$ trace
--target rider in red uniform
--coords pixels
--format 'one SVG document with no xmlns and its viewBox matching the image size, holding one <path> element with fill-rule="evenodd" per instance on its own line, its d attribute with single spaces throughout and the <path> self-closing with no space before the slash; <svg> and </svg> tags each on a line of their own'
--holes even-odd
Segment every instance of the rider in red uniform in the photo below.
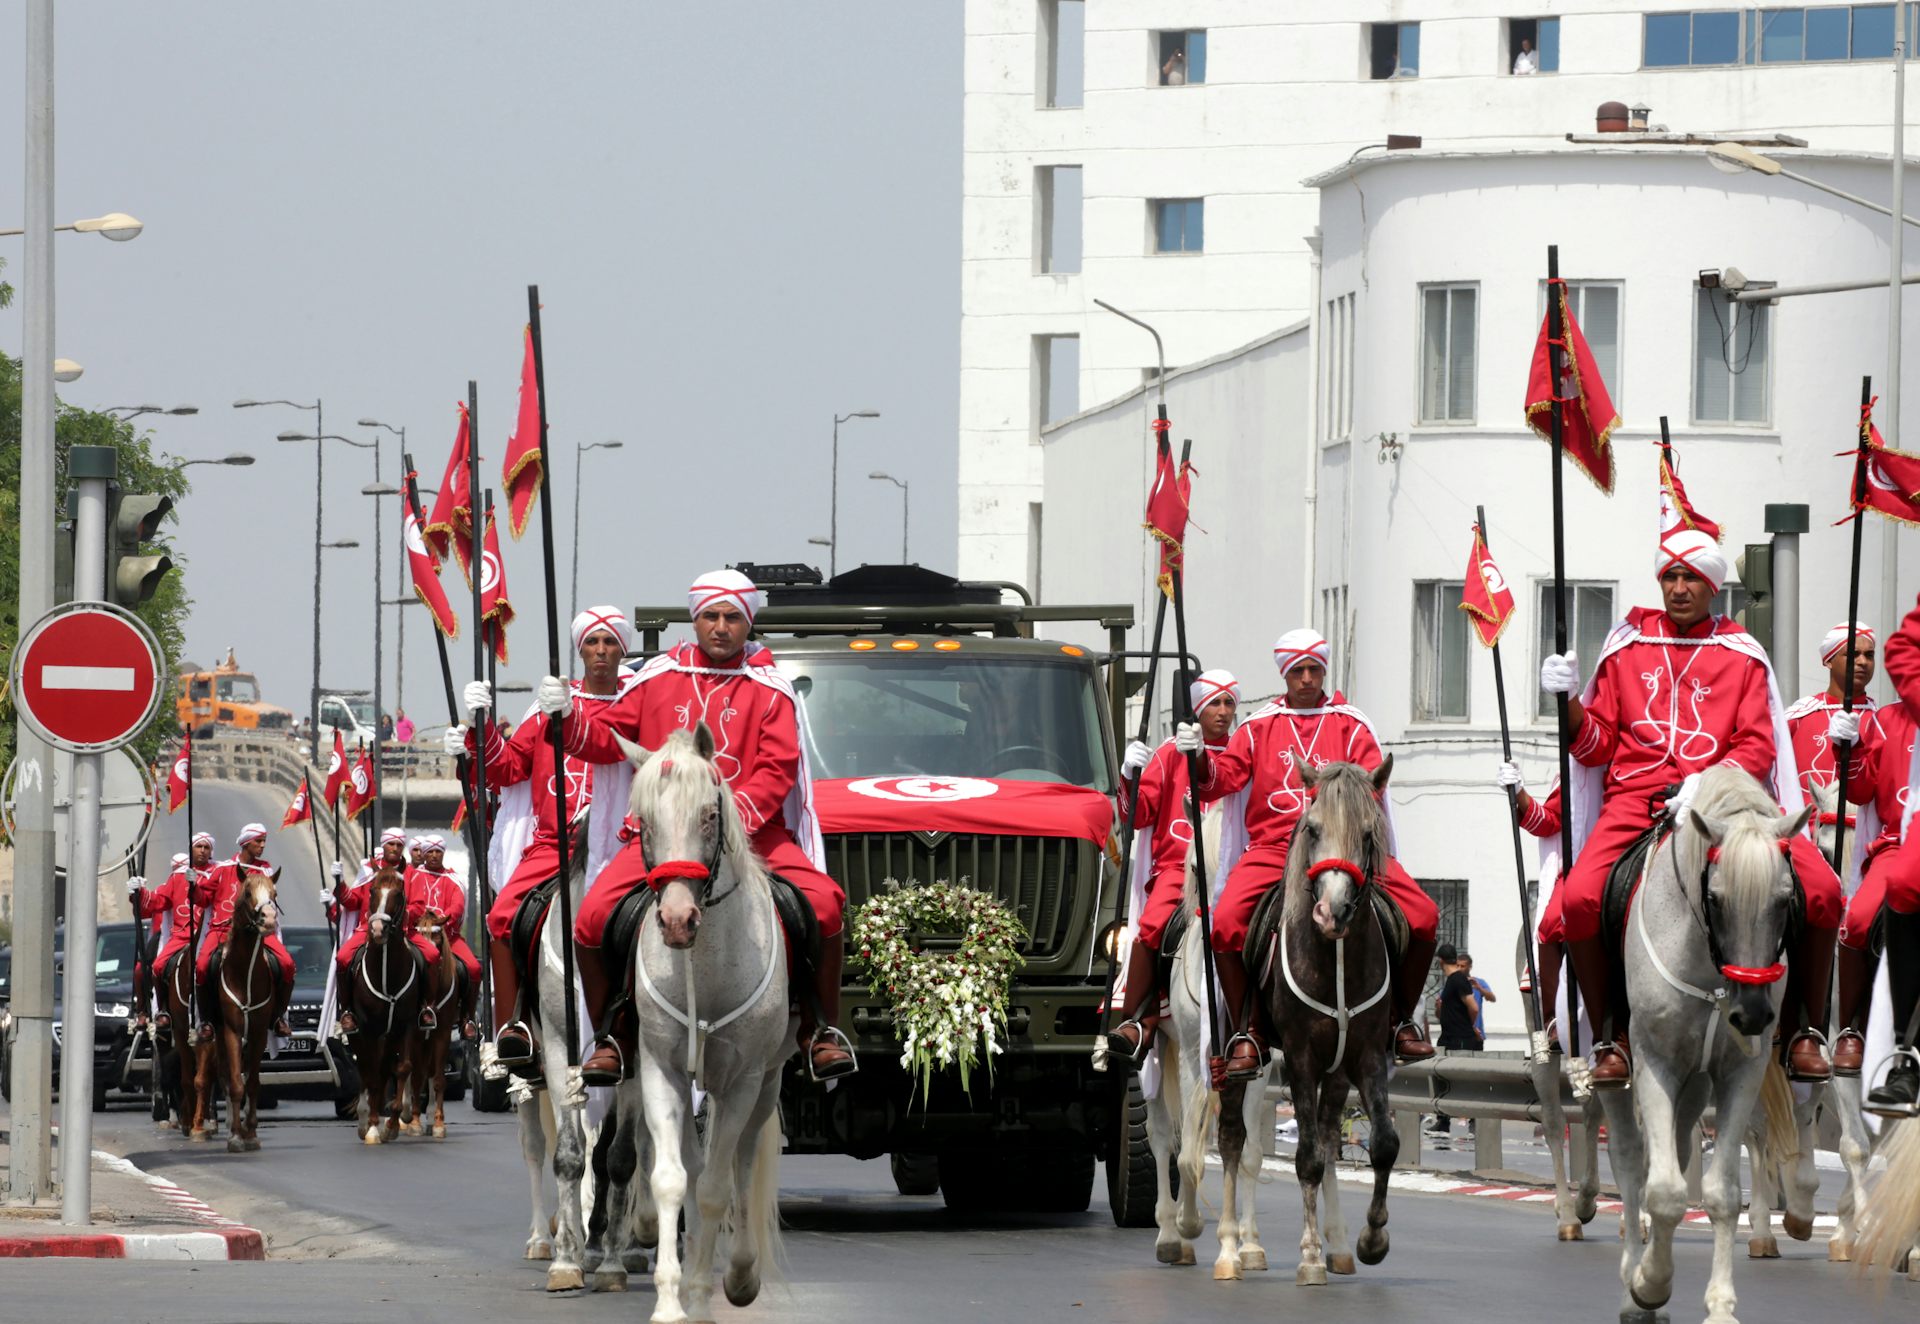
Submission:
<svg viewBox="0 0 1920 1324">
<path fill-rule="evenodd" d="M 1134 939 L 1125 964 L 1125 982 L 1118 1006 L 1125 1018 L 1107 1034 L 1109 1052 L 1130 1063 L 1138 1060 L 1160 1019 L 1159 969 L 1165 930 L 1182 902 L 1192 835 L 1187 760 L 1170 738 L 1154 750 L 1135 740 L 1127 748 L 1123 771 L 1139 776 L 1134 805 L 1134 827 L 1143 835 L 1133 843 L 1136 876 L 1145 872 L 1144 899 L 1133 915 Z M 1189 686 L 1190 708 L 1199 723 L 1210 754 L 1223 754 L 1237 714 L 1240 692 L 1237 680 L 1223 669 L 1202 672 Z"/>
<path fill-rule="evenodd" d="M 478 1033 L 471 1016 L 478 993 L 481 973 L 479 962 L 461 934 L 467 901 L 460 881 L 444 868 L 445 841 L 435 833 L 417 839 L 423 862 L 406 873 L 407 928 L 413 942 L 429 966 L 438 960 L 438 948 L 417 928 L 426 911 L 432 909 L 442 916 L 449 947 L 466 973 L 466 985 L 461 1002 L 460 1022 L 467 1037 L 476 1038 Z"/>
<path fill-rule="evenodd" d="M 812 1075 L 821 1080 L 858 1070 L 850 1045 L 836 1029 L 844 948 L 841 938 L 845 894 L 813 857 L 820 852 L 818 827 L 811 817 L 811 785 L 805 775 L 797 704 L 788 683 L 772 668 L 770 655 L 749 642 L 751 624 L 765 597 L 744 575 L 727 569 L 703 575 L 689 590 L 689 608 L 696 642 L 681 644 L 647 664 L 626 694 L 610 706 L 577 707 L 565 683 L 551 676 L 541 683 L 539 702 L 544 712 L 565 717 L 568 752 L 603 761 L 621 756 L 614 732 L 646 748 L 658 748 L 673 731 L 707 724 L 719 751 L 715 755 L 754 850 L 772 871 L 791 882 L 811 904 L 822 941 L 815 990 L 823 1024 L 801 1026 Z M 601 949 L 606 924 L 622 897 L 649 880 L 642 842 L 636 837 L 608 863 L 587 894 L 573 929 L 585 996 L 601 1036 L 582 1071 L 588 1083 L 614 1083 L 628 1073 L 631 1054 L 602 1021 L 610 989 Z"/>
<path fill-rule="evenodd" d="M 545 713 L 535 713 L 520 723 L 506 740 L 493 720 L 486 723 L 486 782 L 489 792 L 526 784 L 531 801 L 531 836 L 518 860 L 502 865 L 511 872 L 486 913 L 496 1032 L 493 1055 L 502 1064 L 517 1066 L 533 1061 L 533 1033 L 527 1022 L 517 1019 L 523 974 L 513 960 L 510 935 L 515 916 L 530 893 L 557 875 L 559 860 L 553 754 Z M 572 641 L 582 663 L 583 677 L 570 683 L 572 696 L 583 706 L 603 707 L 613 702 L 632 681 L 621 665 L 632 646 L 632 626 L 616 607 L 596 606 L 579 613 L 572 625 Z M 565 759 L 568 820 L 577 824 L 592 805 L 595 787 L 595 761 L 568 754 Z M 448 752 L 473 756 L 476 742 L 467 727 L 455 727 L 447 733 Z M 468 710 L 491 710 L 491 688 L 478 680 L 466 688 Z"/>
<path fill-rule="evenodd" d="M 245 882 L 254 875 L 271 875 L 276 871 L 265 859 L 266 830 L 263 824 L 250 823 L 242 829 L 236 841 L 237 853 L 192 886 L 194 905 L 205 909 L 205 934 L 197 956 L 196 977 L 200 987 L 202 1023 L 198 1034 L 201 1042 L 211 1042 L 220 992 L 217 978 L 211 978 L 217 953 L 229 936 L 236 902 Z M 268 933 L 263 944 L 280 963 L 287 1000 L 291 997 L 295 976 L 295 963 L 277 933 Z M 275 1010 L 274 1032 L 283 1036 L 289 1035 L 284 1000 Z"/>
<path fill-rule="evenodd" d="M 367 942 L 368 930 L 365 914 L 370 904 L 370 882 L 381 869 L 391 869 L 405 877 L 407 836 L 400 828 L 388 828 L 381 834 L 379 852 L 361 863 L 354 884 L 344 885 L 336 864 L 334 872 L 334 891 L 328 901 L 330 919 L 337 919 L 342 913 L 352 913 L 359 917 L 351 933 L 342 941 L 336 954 L 337 982 L 349 978 L 354 960 Z M 343 999 L 336 1021 L 342 1037 L 351 1037 L 359 1029 L 350 1008 Z M 420 1029 L 433 1029 L 437 1022 L 432 1007 L 422 1005 L 419 1021 Z M 402 925 L 411 939 L 411 916 L 401 918 Z"/>
<path fill-rule="evenodd" d="M 1536 964 L 1540 981 L 1540 1006 L 1547 1021 L 1548 1036 L 1558 1043 L 1558 1029 L 1555 1010 L 1559 995 L 1561 971 L 1565 955 L 1565 934 L 1562 907 L 1563 889 L 1553 885 L 1537 922 Z M 1561 789 L 1556 783 L 1543 801 L 1534 797 L 1526 789 L 1518 766 L 1508 761 L 1499 764 L 1495 782 L 1503 791 L 1510 786 L 1516 790 L 1520 829 L 1541 840 L 1555 841 L 1560 835 L 1563 822 Z M 1543 868 L 1543 885 L 1548 880 Z"/>
<path fill-rule="evenodd" d="M 1624 1087 L 1630 1077 L 1625 1006 L 1613 998 L 1609 955 L 1600 931 L 1606 879 L 1622 853 L 1665 812 L 1668 788 L 1681 783 L 1681 798 L 1690 796 L 1688 777 L 1718 763 L 1735 763 L 1777 796 L 1797 806 L 1801 796 L 1790 753 L 1776 739 L 1776 700 L 1766 655 L 1749 635 L 1711 610 L 1711 600 L 1726 577 L 1727 563 L 1710 536 L 1684 529 L 1663 538 L 1656 560 L 1664 609 L 1635 608 L 1613 631 L 1585 696 L 1568 702 L 1573 759 L 1601 780 L 1599 811 L 1562 885 L 1564 924 L 1581 992 L 1595 1018 L 1612 1017 L 1613 1035 L 1602 1033 L 1594 1049 L 1593 1084 L 1602 1088 Z M 1805 925 L 1792 965 L 1801 1014 L 1788 1048 L 1788 1071 L 1799 1080 L 1824 1080 L 1830 1074 L 1821 1031 L 1842 901 L 1839 880 L 1804 834 L 1789 842 L 1790 857 L 1805 898 Z M 1542 688 L 1571 695 L 1578 685 L 1577 658 L 1551 654 L 1542 665 Z"/>
<path fill-rule="evenodd" d="M 147 889 L 139 878 L 130 881 L 130 905 L 140 919 L 160 921 L 165 931 L 160 936 L 157 953 L 149 968 L 143 961 L 141 968 L 148 988 L 167 976 L 170 962 L 191 944 L 195 920 L 200 913 L 190 900 L 192 885 L 204 879 L 211 870 L 214 839 L 210 833 L 195 833 L 188 855 L 175 855 L 173 869 L 159 889 Z M 156 1032 L 170 1029 L 170 1015 L 164 993 L 159 998 L 155 1021 Z M 143 1013 L 147 1004 L 144 995 L 139 1002 Z"/>
<path fill-rule="evenodd" d="M 1876 747 L 1876 804 L 1884 821 L 1899 825 L 1904 815 L 1909 793 L 1916 719 L 1920 719 L 1920 605 L 1915 605 L 1885 648 L 1886 671 L 1900 702 L 1879 709 L 1880 732 Z M 1886 954 L 1891 992 L 1894 1035 L 1901 1045 L 1911 1048 L 1907 1032 L 1920 996 L 1920 843 L 1910 839 L 1886 851 L 1878 878 L 1883 885 L 1887 927 Z M 1868 1103 L 1876 1108 L 1912 1108 L 1920 1094 L 1920 1069 L 1906 1056 L 1896 1057 L 1884 1082 L 1869 1094 Z M 1848 939 L 1862 943 L 1879 905 L 1870 901 L 1848 916 Z M 1855 903 L 1869 886 L 1864 879 Z"/>
<path fill-rule="evenodd" d="M 1338 692 L 1329 697 L 1323 688 L 1331 648 L 1323 636 L 1307 628 L 1286 633 L 1275 645 L 1274 657 L 1286 685 L 1286 695 L 1245 720 L 1218 757 L 1205 753 L 1197 727 L 1184 723 L 1175 734 L 1178 747 L 1202 751 L 1202 797 L 1211 800 L 1246 791 L 1243 826 L 1247 847 L 1232 866 L 1212 916 L 1216 968 L 1235 1031 L 1227 1049 L 1227 1077 L 1245 1080 L 1264 1071 L 1269 1057 L 1250 998 L 1243 951 L 1254 909 L 1266 892 L 1283 880 L 1290 841 L 1310 799 L 1292 762 L 1295 755 L 1316 767 L 1348 761 L 1372 771 L 1384 758 L 1369 721 Z M 1388 859 L 1375 880 L 1408 920 L 1410 938 L 1394 982 L 1395 1054 L 1405 1061 L 1430 1057 L 1434 1051 L 1413 1019 L 1437 941 L 1438 907 L 1395 859 Z"/>
</svg>

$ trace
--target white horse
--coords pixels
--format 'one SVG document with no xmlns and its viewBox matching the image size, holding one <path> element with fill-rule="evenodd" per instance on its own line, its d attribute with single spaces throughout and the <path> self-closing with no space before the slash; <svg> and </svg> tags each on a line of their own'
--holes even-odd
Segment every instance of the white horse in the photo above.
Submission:
<svg viewBox="0 0 1920 1324">
<path fill-rule="evenodd" d="M 1172 961 L 1168 995 L 1169 1015 L 1158 1028 L 1159 1086 L 1147 1106 L 1147 1123 L 1157 1182 L 1156 1219 L 1156 1258 L 1163 1263 L 1188 1266 L 1197 1263 L 1192 1240 L 1200 1235 L 1204 1221 L 1197 1205 L 1218 1106 L 1210 1088 L 1203 954 L 1204 928 L 1197 914 L 1197 885 L 1190 853 L 1182 905 L 1187 927 Z M 1215 1280 L 1239 1280 L 1245 1270 L 1266 1270 L 1266 1254 L 1259 1241 L 1254 1209 L 1262 1146 L 1243 1145 L 1238 1166 L 1223 1169 L 1224 1186 L 1218 1231 L 1220 1248 L 1213 1270 Z M 1258 1135 L 1255 1126 L 1273 1124 L 1262 1087 L 1245 1090 L 1242 1123 L 1247 1135 Z M 1203 818 L 1203 837 L 1212 879 L 1218 851 L 1219 812 L 1211 810 Z M 1177 1197 L 1170 1168 L 1178 1164 Z"/>
<path fill-rule="evenodd" d="M 1788 818 L 1747 772 L 1725 763 L 1704 772 L 1690 808 L 1648 861 L 1628 922 L 1625 944 L 1626 988 L 1634 1013 L 1632 1089 L 1604 1091 L 1610 1155 L 1628 1230 L 1638 1227 L 1643 1204 L 1651 1222 L 1647 1242 L 1630 1233 L 1623 1238 L 1621 1320 L 1651 1323 L 1672 1294 L 1672 1237 L 1689 1204 L 1681 1147 L 1711 1097 L 1720 1136 L 1702 1190 L 1715 1237 L 1707 1292 L 1708 1324 L 1731 1324 L 1736 1298 L 1732 1283 L 1732 1245 L 1741 1207 L 1740 1144 L 1754 1110 L 1769 1057 L 1767 1033 L 1777 1020 L 1784 989 L 1780 964 L 1795 885 L 1786 857 L 1786 842 L 1804 827 L 1809 809 Z"/>
<path fill-rule="evenodd" d="M 620 740 L 634 771 L 628 816 L 646 825 L 639 844 L 650 872 L 662 881 L 658 900 L 642 925 L 632 957 L 639 1045 L 637 1078 L 620 1086 L 613 1116 L 625 1127 L 644 1117 L 653 1156 L 648 1179 L 659 1234 L 655 1273 L 655 1324 L 711 1320 L 716 1241 L 723 1222 L 730 1228 L 730 1261 L 723 1285 L 728 1302 L 743 1307 L 757 1298 L 763 1276 L 779 1269 L 778 1166 L 783 1141 L 777 1108 L 780 1071 L 793 1050 L 798 1022 L 790 1013 L 786 953 L 767 871 L 752 850 L 718 767 L 712 735 L 705 725 L 672 734 L 657 755 Z M 695 1129 L 694 1088 L 705 1092 L 704 1144 Z M 685 1210 L 686 1265 L 673 1233 Z"/>
</svg>

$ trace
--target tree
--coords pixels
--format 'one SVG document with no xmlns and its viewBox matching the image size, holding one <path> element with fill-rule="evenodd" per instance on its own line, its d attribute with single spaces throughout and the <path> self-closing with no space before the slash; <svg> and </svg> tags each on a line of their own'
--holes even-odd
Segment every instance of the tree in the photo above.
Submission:
<svg viewBox="0 0 1920 1324">
<path fill-rule="evenodd" d="M 191 490 L 182 468 L 154 456 L 151 432 L 136 432 L 131 422 L 63 403 L 56 411 L 55 512 L 64 512 L 71 483 L 67 474 L 67 456 L 74 445 L 112 446 L 118 453 L 118 481 L 125 490 L 165 494 L 179 504 Z M 20 360 L 0 354 L 0 656 L 10 661 L 19 636 L 19 543 L 22 382 Z M 192 602 L 185 588 L 185 568 L 179 556 L 172 552 L 176 568 L 138 613 L 155 635 L 163 652 L 163 702 L 155 717 L 132 747 L 145 762 L 153 763 L 179 730 L 174 706 L 176 665 L 184 646 L 184 623 Z M 0 701 L 0 767 L 11 762 L 14 752 L 14 714 L 10 686 Z"/>
</svg>

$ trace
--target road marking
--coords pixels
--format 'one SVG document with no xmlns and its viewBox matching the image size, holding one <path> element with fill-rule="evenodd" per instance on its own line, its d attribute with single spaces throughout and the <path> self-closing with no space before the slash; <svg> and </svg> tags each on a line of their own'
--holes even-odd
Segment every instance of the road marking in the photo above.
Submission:
<svg viewBox="0 0 1920 1324">
<path fill-rule="evenodd" d="M 135 685 L 135 670 L 131 667 L 74 666 L 46 665 L 41 668 L 41 687 L 50 690 L 79 690 L 132 692 Z"/>
</svg>

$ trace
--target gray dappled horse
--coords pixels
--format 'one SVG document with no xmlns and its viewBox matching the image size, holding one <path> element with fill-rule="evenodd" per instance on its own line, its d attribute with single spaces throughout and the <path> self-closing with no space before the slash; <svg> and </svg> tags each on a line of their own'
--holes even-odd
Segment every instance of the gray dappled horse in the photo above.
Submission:
<svg viewBox="0 0 1920 1324">
<path fill-rule="evenodd" d="M 1788 840 L 1805 827 L 1810 809 L 1789 818 L 1746 771 L 1725 763 L 1704 771 L 1690 806 L 1648 859 L 1626 923 L 1624 941 L 1625 989 L 1635 1014 L 1632 1089 L 1604 1092 L 1611 1165 L 1624 1203 L 1621 1320 L 1653 1323 L 1672 1291 L 1674 1229 L 1689 1207 L 1683 1144 L 1710 1101 L 1720 1136 L 1702 1185 L 1715 1238 L 1707 1296 L 1708 1324 L 1733 1321 L 1732 1245 L 1741 1209 L 1740 1144 L 1754 1114 L 1784 991 L 1783 954 L 1797 887 L 1785 853 Z M 1632 1234 L 1644 1206 L 1651 1226 L 1647 1242 Z"/>
</svg>

